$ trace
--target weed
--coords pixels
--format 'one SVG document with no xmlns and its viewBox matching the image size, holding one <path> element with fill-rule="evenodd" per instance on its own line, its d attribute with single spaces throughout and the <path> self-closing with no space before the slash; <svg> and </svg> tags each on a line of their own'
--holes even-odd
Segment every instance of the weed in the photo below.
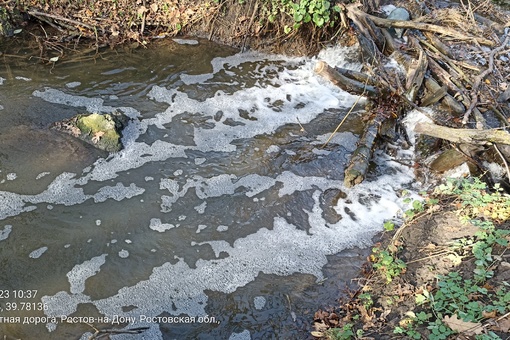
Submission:
<svg viewBox="0 0 510 340">
<path fill-rule="evenodd" d="M 373 305 L 373 301 L 371 295 L 368 293 L 363 293 L 358 296 L 358 297 L 365 308 L 365 309 L 369 310 Z"/>
<path fill-rule="evenodd" d="M 461 208 L 459 213 L 464 216 L 464 220 L 468 221 L 469 219 L 481 217 L 490 218 L 496 221 L 501 222 L 510 218 L 510 196 L 502 193 L 502 189 L 496 184 L 492 193 L 487 189 L 487 185 L 478 178 L 472 179 L 448 179 L 445 184 L 441 184 L 435 189 L 434 193 L 440 195 L 449 195 L 456 196 L 461 202 Z"/>
<path fill-rule="evenodd" d="M 289 0 L 269 0 L 264 3 L 262 14 L 262 21 L 266 20 L 272 23 L 275 22 L 279 18 L 289 16 L 293 19 L 293 25 L 284 25 L 284 31 L 287 35 L 289 33 L 294 29 L 299 29 L 303 24 L 312 23 L 317 27 L 321 28 L 328 25 L 333 26 L 341 10 L 338 5 L 333 5 L 333 2 L 329 0 L 300 0 L 296 2 Z"/>
<path fill-rule="evenodd" d="M 391 282 L 394 278 L 400 275 L 405 272 L 406 268 L 405 262 L 398 258 L 388 250 L 379 248 L 380 247 L 374 247 L 372 250 L 372 254 L 370 258 L 373 263 L 373 266 L 385 279 L 387 283 Z"/>
<path fill-rule="evenodd" d="M 356 335 L 353 330 L 354 326 L 352 323 L 347 323 L 341 328 L 332 328 L 326 331 L 325 334 L 326 335 L 328 339 L 335 340 L 349 340 L 355 338 Z"/>
<path fill-rule="evenodd" d="M 383 226 L 386 231 L 393 231 L 395 227 L 395 224 L 391 221 L 388 221 L 384 222 Z"/>
</svg>

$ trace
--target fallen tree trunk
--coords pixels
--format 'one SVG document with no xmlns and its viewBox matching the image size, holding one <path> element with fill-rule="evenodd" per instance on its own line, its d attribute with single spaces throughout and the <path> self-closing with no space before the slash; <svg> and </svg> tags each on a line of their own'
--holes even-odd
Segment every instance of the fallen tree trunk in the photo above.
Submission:
<svg viewBox="0 0 510 340">
<path fill-rule="evenodd" d="M 371 160 L 375 142 L 378 134 L 379 127 L 384 118 L 380 115 L 376 114 L 372 120 L 368 122 L 360 139 L 358 142 L 356 150 L 352 154 L 349 164 L 346 168 L 344 174 L 344 185 L 347 187 L 352 187 L 360 183 L 365 179 Z M 373 101 L 366 104 L 366 111 L 370 114 L 374 109 Z"/>
<path fill-rule="evenodd" d="M 345 91 L 356 94 L 368 97 L 369 98 L 378 98 L 381 94 L 380 90 L 373 86 L 368 85 L 368 80 L 366 84 L 353 79 L 351 79 L 341 74 L 336 70 L 323 61 L 319 61 L 316 65 L 314 71 L 320 75 Z"/>
<path fill-rule="evenodd" d="M 510 145 L 510 135 L 507 131 L 494 129 L 479 130 L 469 129 L 459 129 L 446 127 L 430 123 L 421 122 L 416 125 L 415 130 L 416 133 L 424 134 L 430 136 L 447 140 L 456 143 L 466 143 L 478 145 L 489 145 L 493 143 Z"/>
</svg>

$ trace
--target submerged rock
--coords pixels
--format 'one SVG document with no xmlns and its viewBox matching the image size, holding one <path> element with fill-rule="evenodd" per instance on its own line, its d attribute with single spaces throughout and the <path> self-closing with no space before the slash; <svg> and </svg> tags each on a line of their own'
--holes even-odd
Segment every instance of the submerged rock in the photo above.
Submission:
<svg viewBox="0 0 510 340">
<path fill-rule="evenodd" d="M 53 124 L 52 128 L 62 131 L 80 139 L 96 147 L 96 148 L 110 152 L 116 152 L 122 150 L 121 133 L 122 129 L 127 125 L 129 118 L 121 113 L 116 112 L 109 114 L 99 114 L 95 113 L 89 114 L 80 114 L 74 117 Z"/>
</svg>

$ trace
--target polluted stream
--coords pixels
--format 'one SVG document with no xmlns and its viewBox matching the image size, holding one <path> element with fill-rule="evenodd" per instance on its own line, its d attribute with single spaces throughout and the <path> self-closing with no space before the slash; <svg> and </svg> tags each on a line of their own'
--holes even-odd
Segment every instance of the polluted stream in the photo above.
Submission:
<svg viewBox="0 0 510 340">
<path fill-rule="evenodd" d="M 251 52 L 242 53 L 204 40 L 195 45 L 182 45 L 169 40 L 151 49 L 101 51 L 100 55 L 83 61 L 27 64 L 5 59 L 0 71 L 0 202 L 0 333 L 7 339 L 87 339 L 98 331 L 106 331 L 114 339 L 308 339 L 315 310 L 333 304 L 359 269 L 374 236 L 381 231 L 383 222 L 396 216 L 403 203 L 398 193 L 413 182 L 412 172 L 381 153 L 376 157 L 368 180 L 352 189 L 343 186 L 343 172 L 363 129 L 363 99 L 330 141 L 324 144 L 358 98 L 340 90 L 312 72 L 316 60 L 324 60 L 331 65 L 359 69 L 356 48 L 330 47 L 314 58 L 295 58 Z M 52 123 L 83 113 L 110 113 L 115 111 L 125 113 L 131 120 L 123 132 L 124 149 L 111 155 L 50 128 Z"/>
</svg>

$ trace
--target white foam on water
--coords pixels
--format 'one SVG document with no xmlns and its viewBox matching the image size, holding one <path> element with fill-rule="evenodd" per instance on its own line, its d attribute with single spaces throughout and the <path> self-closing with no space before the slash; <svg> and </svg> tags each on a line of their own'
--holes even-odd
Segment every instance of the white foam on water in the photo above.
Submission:
<svg viewBox="0 0 510 340">
<path fill-rule="evenodd" d="M 197 165 L 203 164 L 206 160 L 206 158 L 202 158 L 198 157 L 200 158 L 195 158 L 194 163 L 195 161 L 196 166 Z"/>
<path fill-rule="evenodd" d="M 20 80 L 21 80 L 28 82 L 33 80 L 30 78 L 25 77 L 21 76 L 16 76 L 15 79 Z"/>
<path fill-rule="evenodd" d="M 199 205 L 194 207 L 194 208 L 199 214 L 203 214 L 204 213 L 207 206 L 207 202 L 205 201 L 204 201 Z"/>
<path fill-rule="evenodd" d="M 153 217 L 150 221 L 150 223 L 149 228 L 156 231 L 161 232 L 161 233 L 166 231 L 176 227 L 172 224 L 162 223 L 160 219 L 154 218 Z"/>
<path fill-rule="evenodd" d="M 7 239 L 12 230 L 12 225 L 5 225 L 3 229 L 0 232 L 0 241 Z"/>
<path fill-rule="evenodd" d="M 82 96 L 78 96 L 67 94 L 59 90 L 54 89 L 50 88 L 47 88 L 42 91 L 37 90 L 33 92 L 33 96 L 39 97 L 47 101 L 52 103 L 61 104 L 74 107 L 85 107 L 88 112 L 105 112 L 110 113 L 116 110 L 112 107 L 108 106 L 107 107 L 103 106 L 104 100 L 100 98 L 90 98 Z"/>
<path fill-rule="evenodd" d="M 84 292 L 85 288 L 85 281 L 89 278 L 95 275 L 100 271 L 100 267 L 106 262 L 106 258 L 107 254 L 102 254 L 82 263 L 75 266 L 67 274 L 68 279 L 70 286 L 70 292 L 73 294 L 80 294 Z"/>
<path fill-rule="evenodd" d="M 245 330 L 240 333 L 232 333 L 229 338 L 228 340 L 252 340 L 250 332 L 247 330 Z"/>
<path fill-rule="evenodd" d="M 81 84 L 81 82 L 75 81 L 76 82 L 72 82 L 66 83 L 66 87 L 70 88 L 74 88 L 80 86 Z"/>
<path fill-rule="evenodd" d="M 198 227 L 196 233 L 199 233 L 203 230 L 207 228 L 207 225 L 200 224 L 202 225 L 198 225 Z"/>
<path fill-rule="evenodd" d="M 37 208 L 34 206 L 26 206 L 27 203 L 37 204 L 40 203 L 60 204 L 66 206 L 70 206 L 82 203 L 89 199 L 93 199 L 96 203 L 105 201 L 110 198 L 118 201 L 140 195 L 146 190 L 138 187 L 133 183 L 126 187 L 122 183 L 118 183 L 114 186 L 106 186 L 99 189 L 95 195 L 88 195 L 84 194 L 84 189 L 77 187 L 87 182 L 87 178 L 83 178 L 75 179 L 75 174 L 65 172 L 56 177 L 52 183 L 51 182 L 45 191 L 35 195 L 23 195 L 2 191 L 0 191 L 0 197 L 3 203 L 0 207 L 0 220 L 10 216 L 14 216 L 26 211 L 31 211 Z"/>
<path fill-rule="evenodd" d="M 199 259 L 193 269 L 181 259 L 175 264 L 167 263 L 154 269 L 149 279 L 140 282 L 133 286 L 121 288 L 116 295 L 92 302 L 103 315 L 135 316 L 140 314 L 155 316 L 165 312 L 175 315 L 185 314 L 191 316 L 205 315 L 204 309 L 207 298 L 203 291 L 210 290 L 230 293 L 254 280 L 260 272 L 268 274 L 287 275 L 295 273 L 307 273 L 316 276 L 318 281 L 323 279 L 322 268 L 327 262 L 327 256 L 353 246 L 367 246 L 372 235 L 379 231 L 383 221 L 394 216 L 400 208 L 395 202 L 399 200 L 394 191 L 394 186 L 407 182 L 405 176 L 383 176 L 376 181 L 365 183 L 351 190 L 344 189 L 348 194 L 346 201 L 341 200 L 336 208 L 342 220 L 334 224 L 328 223 L 323 219 L 320 204 L 321 190 L 317 189 L 313 194 L 314 205 L 311 211 L 304 211 L 309 215 L 310 231 L 303 230 L 276 216 L 270 229 L 262 228 L 255 233 L 236 240 L 233 244 L 223 240 L 202 242 L 198 245 L 209 244 L 218 258 L 221 253 L 227 253 L 228 257 L 207 260 Z M 366 206 L 367 202 L 362 202 L 363 195 L 368 192 L 378 197 L 369 210 Z M 335 181 L 318 183 L 317 188 L 323 187 L 338 188 L 341 184 Z M 285 175 L 285 185 L 295 185 L 296 176 Z M 122 307 L 126 305 L 138 306 L 134 311 L 124 312 Z M 346 206 L 361 219 L 352 218 L 346 210 Z M 153 219 L 154 225 L 160 225 L 160 221 Z M 75 303 L 77 300 L 69 299 L 68 303 Z M 163 297 L 161 292 L 168 292 Z"/>
<path fill-rule="evenodd" d="M 228 229 L 228 226 L 223 225 L 219 225 L 217 228 L 217 231 L 222 232 L 228 231 L 229 227 Z"/>
<path fill-rule="evenodd" d="M 36 259 L 38 258 L 48 250 L 48 247 L 44 246 L 44 247 L 39 248 L 33 251 L 29 254 L 29 257 L 32 258 Z"/>
<path fill-rule="evenodd" d="M 100 188 L 98 192 L 93 197 L 95 203 L 107 201 L 105 200 L 109 199 L 113 199 L 117 201 L 120 201 L 127 198 L 128 199 L 135 196 L 140 195 L 145 192 L 145 189 L 137 187 L 134 183 L 131 183 L 129 187 L 126 187 L 120 183 L 117 183 L 117 185 L 113 187 L 107 186 Z"/>
<path fill-rule="evenodd" d="M 42 298 L 48 307 L 46 315 L 59 316 L 73 314 L 81 303 L 93 304 L 102 315 L 123 317 L 156 316 L 166 312 L 172 315 L 206 316 L 207 291 L 231 293 L 253 281 L 262 273 L 288 276 L 297 273 L 314 275 L 319 280 L 323 279 L 322 269 L 327 262 L 327 257 L 350 247 L 369 245 L 371 237 L 381 230 L 382 223 L 396 215 L 400 206 L 395 191 L 413 179 L 405 169 L 397 168 L 398 175 L 382 176 L 373 182 L 366 182 L 352 189 L 345 188 L 342 181 L 316 176 L 299 175 L 289 170 L 261 176 L 256 167 L 249 173 L 219 173 L 215 169 L 196 173 L 180 169 L 170 168 L 176 178 L 167 178 L 159 172 L 145 173 L 146 165 L 166 161 L 172 165 L 188 158 L 190 151 L 205 153 L 204 157 L 190 157 L 189 162 L 193 170 L 208 166 L 209 153 L 238 151 L 234 140 L 272 134 L 285 124 L 309 123 L 326 110 L 352 106 L 356 98 L 323 80 L 313 72 L 314 60 L 292 59 L 249 52 L 231 57 L 213 59 L 213 73 L 197 76 L 181 75 L 181 80 L 189 86 L 213 79 L 219 71 L 234 75 L 247 63 L 259 63 L 251 76 L 257 78 L 257 86 L 243 87 L 232 93 L 218 91 L 209 98 L 196 100 L 177 89 L 154 85 L 147 95 L 149 99 L 168 104 L 168 109 L 138 122 L 139 112 L 133 109 L 105 106 L 102 99 L 71 95 L 49 88 L 32 94 L 49 102 L 76 107 L 82 107 L 91 112 L 112 112 L 119 109 L 135 119 L 125 130 L 125 149 L 98 160 L 84 171 L 81 177 L 68 173 L 59 174 L 41 194 L 23 195 L 0 191 L 0 219 L 20 214 L 35 207 L 27 205 L 42 203 L 69 206 L 81 204 L 90 199 L 99 205 L 109 199 L 119 201 L 137 196 L 149 190 L 136 185 L 159 186 L 158 197 L 151 202 L 161 201 L 158 217 L 147 216 L 148 229 L 161 233 L 180 227 L 174 221 L 183 219 L 183 212 L 172 210 L 190 202 L 180 202 L 194 196 L 190 208 L 201 214 L 220 197 L 236 195 L 256 199 L 257 204 L 265 199 L 256 196 L 269 192 L 283 200 L 290 200 L 295 194 L 306 195 L 311 203 L 302 209 L 308 218 L 303 225 L 295 225 L 282 216 L 297 216 L 289 211 L 280 212 L 248 230 L 244 236 L 233 240 L 230 234 L 239 228 L 237 221 L 217 221 L 198 225 L 197 233 L 203 231 L 199 237 L 215 234 L 210 240 L 185 243 L 210 248 L 215 255 L 198 259 L 192 266 L 176 249 L 175 259 L 153 268 L 150 277 L 124 288 L 122 282 L 113 282 L 120 287 L 115 294 L 95 300 L 84 294 L 87 279 L 97 274 L 106 260 L 106 254 L 99 255 L 74 267 L 68 274 L 70 289 Z M 193 145 L 179 145 L 157 139 L 150 144 L 136 140 L 153 127 L 164 129 L 179 115 L 186 112 L 201 117 L 201 124 L 193 125 Z M 328 189 L 342 190 L 348 198 L 338 201 L 334 209 L 341 218 L 338 223 L 329 223 L 322 217 L 321 194 Z M 326 60 L 330 65 L 357 69 L 356 65 L 341 60 L 342 53 L 353 52 L 348 49 L 334 49 L 320 54 L 318 59 Z M 357 139 L 351 132 L 341 132 L 331 142 L 352 151 Z M 138 321 L 137 326 L 151 326 L 144 336 L 153 339 L 162 338 L 158 325 Z M 231 339 L 251 339 L 250 331 L 231 334 Z M 318 148 L 330 135 L 325 133 L 310 142 Z M 139 179 L 124 183 L 121 178 L 128 172 Z M 264 297 L 255 297 L 254 306 L 264 308 Z M 273 144 L 264 153 L 281 152 L 281 147 Z M 129 258 L 129 252 L 123 249 L 117 253 L 119 257 Z M 173 230 L 160 238 L 176 235 L 179 230 Z M 249 113 L 249 118 L 240 116 L 240 109 Z M 224 112 L 218 120 L 213 119 L 218 111 Z M 297 154 L 291 150 L 285 149 L 286 154 Z M 109 183 L 97 189 L 97 183 Z M 162 223 L 161 212 L 167 217 Z M 89 187 L 89 182 L 94 182 L 92 191 Z M 226 125 L 230 121 L 240 125 Z M 107 260 L 115 261 L 116 255 Z M 246 161 L 258 162 L 258 158 Z M 147 183 L 153 179 L 160 182 Z"/>
<path fill-rule="evenodd" d="M 276 145 L 271 145 L 264 151 L 269 154 L 272 153 L 276 153 L 280 151 L 280 147 Z"/>
<path fill-rule="evenodd" d="M 266 304 L 266 298 L 262 296 L 256 296 L 253 301 L 254 303 L 255 309 L 259 310 L 263 309 Z"/>
<path fill-rule="evenodd" d="M 49 172 L 42 172 L 40 173 L 36 176 L 36 180 L 38 180 L 44 177 L 45 176 L 49 175 L 51 173 Z"/>
<path fill-rule="evenodd" d="M 6 177 L 7 180 L 11 181 L 16 179 L 17 178 L 17 174 L 15 173 L 8 173 Z"/>
</svg>

